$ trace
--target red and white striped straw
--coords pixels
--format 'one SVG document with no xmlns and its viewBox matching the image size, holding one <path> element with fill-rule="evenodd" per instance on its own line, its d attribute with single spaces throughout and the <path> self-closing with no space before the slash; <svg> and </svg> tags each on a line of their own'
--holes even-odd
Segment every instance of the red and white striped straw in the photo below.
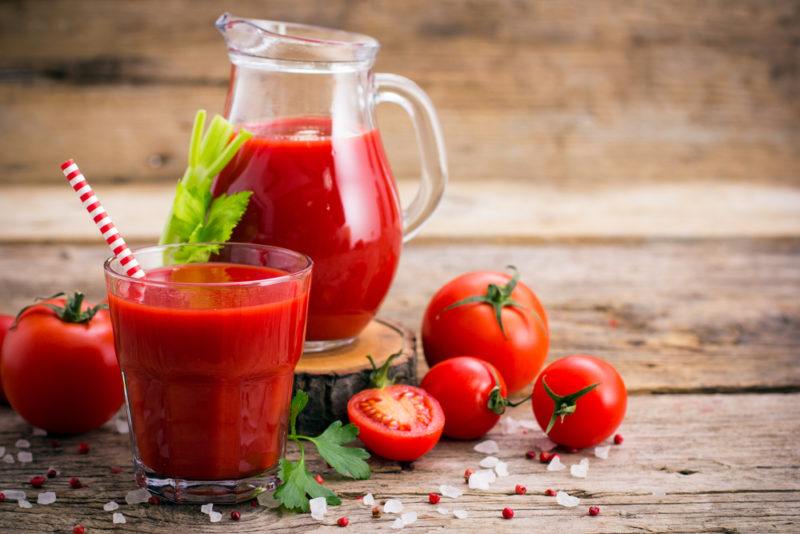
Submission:
<svg viewBox="0 0 800 534">
<path fill-rule="evenodd" d="M 92 218 L 111 250 L 122 266 L 127 268 L 126 273 L 129 277 L 140 278 L 144 277 L 145 273 L 135 258 L 104 208 L 74 161 L 70 159 L 60 165 L 63 173 L 78 196 L 84 207 Z"/>
</svg>

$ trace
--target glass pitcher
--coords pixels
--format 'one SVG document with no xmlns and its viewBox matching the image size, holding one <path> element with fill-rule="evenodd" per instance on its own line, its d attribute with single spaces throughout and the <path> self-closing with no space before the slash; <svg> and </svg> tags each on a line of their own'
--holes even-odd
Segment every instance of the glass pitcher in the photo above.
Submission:
<svg viewBox="0 0 800 534">
<path fill-rule="evenodd" d="M 213 194 L 253 191 L 248 209 L 235 231 L 232 240 L 282 246 L 308 254 L 315 263 L 310 299 L 306 353 L 340 347 L 354 340 L 373 318 L 390 287 L 397 267 L 402 243 L 413 237 L 439 204 L 446 183 L 447 167 L 441 128 L 430 99 L 415 83 L 401 76 L 371 71 L 380 45 L 370 36 L 302 24 L 240 18 L 225 13 L 215 22 L 227 44 L 232 67 L 225 113 L 230 122 L 255 134 L 215 180 Z M 422 168 L 420 189 L 406 210 L 401 210 L 397 190 L 375 121 L 374 107 L 382 102 L 395 103 L 407 111 L 415 127 Z"/>
</svg>

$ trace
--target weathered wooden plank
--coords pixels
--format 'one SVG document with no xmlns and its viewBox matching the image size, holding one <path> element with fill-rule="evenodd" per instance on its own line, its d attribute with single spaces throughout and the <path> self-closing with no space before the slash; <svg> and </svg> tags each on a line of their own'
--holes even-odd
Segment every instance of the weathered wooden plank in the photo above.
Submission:
<svg viewBox="0 0 800 534">
<path fill-rule="evenodd" d="M 78 521 L 92 532 L 132 531 L 146 533 L 168 531 L 238 532 L 267 531 L 300 532 L 309 530 L 334 531 L 336 518 L 347 514 L 355 531 L 389 531 L 394 517 L 385 515 L 377 521 L 355 498 L 371 491 L 378 499 L 399 498 L 421 518 L 405 530 L 416 532 L 486 529 L 504 533 L 530 530 L 557 532 L 623 532 L 794 531 L 800 519 L 800 452 L 794 443 L 800 423 L 788 407 L 800 401 L 800 394 L 744 395 L 633 396 L 622 432 L 627 437 L 623 446 L 613 447 L 607 460 L 596 459 L 589 450 L 576 454 L 561 453 L 564 463 L 571 464 L 586 456 L 591 460 L 587 479 L 572 478 L 567 472 L 547 473 L 544 466 L 523 457 L 540 432 L 521 435 L 492 434 L 502 448 L 499 457 L 508 463 L 511 476 L 499 480 L 490 491 L 470 491 L 455 501 L 444 499 L 444 506 L 469 510 L 469 519 L 460 521 L 437 514 L 425 498 L 442 483 L 461 485 L 464 467 L 473 466 L 484 456 L 471 450 L 474 443 L 445 441 L 409 470 L 392 463 L 373 460 L 374 478 L 360 482 L 339 480 L 315 460 L 312 464 L 344 498 L 344 505 L 331 510 L 321 525 L 306 515 L 284 514 L 241 506 L 242 520 L 236 524 L 226 516 L 233 506 L 217 507 L 225 513 L 222 522 L 213 526 L 196 506 L 125 506 L 124 494 L 134 487 L 129 469 L 119 475 L 110 474 L 109 466 L 129 466 L 128 439 L 107 428 L 79 438 L 62 438 L 62 448 L 51 449 L 46 437 L 31 437 L 29 427 L 16 419 L 7 409 L 0 409 L 0 443 L 10 448 L 19 436 L 31 439 L 34 463 L 6 465 L 0 472 L 0 488 L 25 488 L 33 503 L 37 492 L 25 487 L 28 478 L 52 465 L 61 471 L 60 477 L 48 481 L 46 489 L 57 492 L 57 503 L 23 510 L 8 502 L 0 504 L 0 530 L 20 532 L 67 531 Z M 561 507 L 542 493 L 548 486 L 581 497 L 581 504 L 573 510 Z M 129 523 L 113 526 L 109 512 L 102 511 L 103 503 L 117 499 Z M 74 453 L 78 440 L 89 440 L 93 451 L 84 457 Z M 78 475 L 88 487 L 78 490 L 68 490 L 67 477 Z M 499 518 L 502 507 L 512 506 L 517 514 L 511 522 Z M 528 406 L 522 406 L 511 411 L 517 419 L 531 419 Z M 529 495 L 512 496 L 514 484 L 526 484 Z M 602 512 L 596 519 L 586 516 L 589 505 L 600 505 Z"/>
<path fill-rule="evenodd" d="M 455 179 L 481 180 L 489 176 L 562 184 L 647 181 L 759 179 L 796 183 L 800 172 L 797 90 L 798 17 L 794 2 L 707 2 L 619 3 L 609 2 L 546 3 L 500 1 L 469 4 L 460 3 L 330 2 L 299 3 L 286 0 L 271 3 L 267 13 L 262 3 L 250 2 L 239 7 L 243 12 L 343 27 L 377 35 L 385 45 L 377 68 L 408 75 L 428 90 L 441 113 Z M 70 152 L 96 164 L 96 180 L 171 179 L 179 175 L 191 117 L 197 107 L 221 108 L 228 70 L 222 41 L 210 24 L 224 6 L 214 2 L 84 2 L 19 2 L 0 5 L 0 72 L 7 83 L 0 85 L 0 117 L 7 126 L 0 131 L 0 146 L 4 146 L 4 181 L 51 181 L 51 162 Z M 414 175 L 416 163 L 413 137 L 400 113 L 382 112 L 381 122 L 398 177 Z"/>
<path fill-rule="evenodd" d="M 550 316 L 552 336 L 551 358 L 577 352 L 597 353 L 617 365 L 632 392 L 662 392 L 794 390 L 800 388 L 800 261 L 800 242 L 796 239 L 754 241 L 733 240 L 517 245 L 455 244 L 410 245 L 404 253 L 395 283 L 379 315 L 413 329 L 418 328 L 426 302 L 439 286 L 459 273 L 474 269 L 500 269 L 514 263 L 545 303 Z M 75 288 L 84 289 L 97 298 L 104 294 L 100 264 L 108 253 L 100 244 L 92 246 L 64 245 L 0 245 L 0 311 L 10 312 L 30 302 L 32 297 Z"/>
<path fill-rule="evenodd" d="M 440 207 L 417 239 L 424 241 L 478 240 L 535 242 L 557 239 L 705 238 L 800 236 L 800 188 L 749 184 L 702 183 L 634 185 L 594 188 L 567 189 L 537 184 L 496 180 L 489 183 L 451 182 Z M 60 241 L 97 243 L 98 235 L 69 188 L 62 184 L 33 186 L 0 185 L 0 243 L 22 243 Z M 157 241 L 174 195 L 174 186 L 170 184 L 148 184 L 126 185 L 101 184 L 95 189 L 126 238 L 148 242 Z M 407 201 L 412 197 L 417 186 L 416 182 L 400 181 L 401 198 Z M 94 176 L 91 162 L 87 162 L 84 171 L 90 177 Z M 54 166 L 53 174 L 60 174 Z"/>
</svg>

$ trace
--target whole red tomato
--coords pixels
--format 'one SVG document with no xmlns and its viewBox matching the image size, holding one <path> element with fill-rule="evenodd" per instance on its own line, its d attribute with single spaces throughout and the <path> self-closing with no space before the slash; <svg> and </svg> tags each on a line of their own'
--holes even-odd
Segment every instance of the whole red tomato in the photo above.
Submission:
<svg viewBox="0 0 800 534">
<path fill-rule="evenodd" d="M 444 415 L 442 409 L 436 399 L 425 391 L 417 387 L 401 384 L 393 385 L 387 374 L 391 361 L 399 355 L 394 354 L 380 368 L 376 368 L 370 357 L 374 372 L 371 377 L 374 388 L 366 389 L 354 395 L 348 402 L 348 418 L 359 430 L 359 438 L 370 451 L 385 458 L 398 461 L 414 461 L 434 447 L 441 437 L 444 424 Z"/>
<path fill-rule="evenodd" d="M 68 434 L 86 432 L 104 424 L 120 407 L 123 400 L 123 390 L 120 372 L 114 350 L 113 337 L 109 314 L 99 306 L 91 307 L 84 303 L 84 294 L 76 293 L 68 298 L 53 298 L 23 309 L 5 339 L 0 370 L 4 390 L 12 407 L 31 424 L 52 433 Z"/>
<path fill-rule="evenodd" d="M 491 363 L 502 375 L 510 392 L 519 391 L 533 380 L 546 358 L 549 345 L 548 321 L 544 308 L 534 293 L 525 284 L 520 283 L 517 271 L 512 267 L 513 275 L 485 271 L 466 273 L 449 282 L 434 295 L 426 310 L 422 326 L 422 338 L 426 360 L 431 367 L 449 358 L 466 354 L 474 355 Z"/>
<path fill-rule="evenodd" d="M 599 444 L 612 435 L 621 423 L 626 412 L 627 398 L 625 384 L 615 368 L 605 361 L 591 355 L 571 355 L 556 361 L 545 368 L 539 376 L 533 389 L 532 404 L 534 414 L 539 424 L 552 441 L 570 448 L 584 448 Z"/>
<path fill-rule="evenodd" d="M 0 314 L 0 362 L 2 359 L 2 348 L 4 339 L 10 326 L 13 324 L 14 318 L 13 316 Z M 0 374 L 0 402 L 7 402 L 2 386 L 2 380 Z"/>
<path fill-rule="evenodd" d="M 507 390 L 504 380 L 497 370 L 489 362 L 473 357 L 462 356 L 448 359 L 435 365 L 425 376 L 419 385 L 439 401 L 445 416 L 444 434 L 449 437 L 459 439 L 475 439 L 481 437 L 494 427 L 507 406 L 511 404 L 506 400 Z"/>
</svg>

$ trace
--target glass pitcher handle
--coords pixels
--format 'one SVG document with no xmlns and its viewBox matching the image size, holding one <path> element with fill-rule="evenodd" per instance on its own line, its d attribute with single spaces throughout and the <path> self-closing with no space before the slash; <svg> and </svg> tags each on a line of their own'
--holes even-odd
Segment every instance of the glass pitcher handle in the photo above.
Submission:
<svg viewBox="0 0 800 534">
<path fill-rule="evenodd" d="M 447 179 L 447 162 L 442 131 L 436 112 L 428 95 L 415 83 L 409 79 L 395 74 L 377 73 L 374 78 L 377 92 L 376 103 L 391 103 L 399 105 L 409 114 L 415 129 L 421 164 L 421 179 L 419 188 L 414 199 L 403 211 L 403 242 L 410 241 L 420 230 L 422 225 L 432 214 L 440 202 L 444 192 Z"/>
</svg>

